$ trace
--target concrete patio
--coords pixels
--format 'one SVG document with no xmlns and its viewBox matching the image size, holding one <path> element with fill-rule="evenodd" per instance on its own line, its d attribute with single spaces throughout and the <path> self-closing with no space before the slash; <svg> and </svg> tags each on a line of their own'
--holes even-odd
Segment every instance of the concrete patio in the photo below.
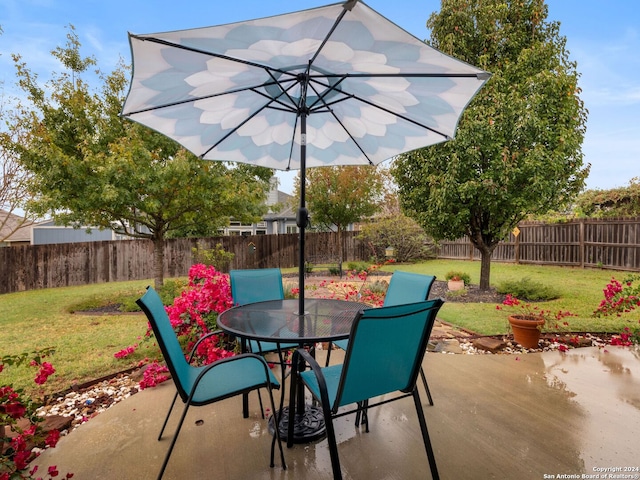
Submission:
<svg viewBox="0 0 640 480">
<path fill-rule="evenodd" d="M 430 407 L 419 385 L 441 477 L 448 479 L 636 478 L 640 478 L 640 471 L 617 471 L 630 477 L 605 477 L 599 469 L 640 468 L 636 437 L 640 429 L 640 349 L 618 347 L 573 349 L 567 353 L 553 352 L 518 355 L 460 355 L 428 353 L 423 361 L 436 406 Z M 326 440 L 285 449 L 288 470 L 283 470 L 277 460 L 275 469 L 268 468 L 271 437 L 259 415 L 257 396 L 250 396 L 251 418 L 242 419 L 240 398 L 191 409 L 165 474 L 165 479 L 331 479 L 331 468 Z M 42 476 L 49 465 L 57 465 L 61 475 L 71 471 L 76 479 L 155 479 L 170 440 L 155 440 L 175 389 L 170 381 L 159 387 L 145 390 L 107 410 L 62 439 L 56 448 L 45 451 L 37 461 Z M 352 415 L 336 420 L 343 475 L 348 479 L 430 479 L 428 464 L 411 398 L 371 410 L 369 434 L 354 427 Z M 167 427 L 170 436 L 176 420 Z M 340 361 L 338 350 L 331 356 Z"/>
</svg>

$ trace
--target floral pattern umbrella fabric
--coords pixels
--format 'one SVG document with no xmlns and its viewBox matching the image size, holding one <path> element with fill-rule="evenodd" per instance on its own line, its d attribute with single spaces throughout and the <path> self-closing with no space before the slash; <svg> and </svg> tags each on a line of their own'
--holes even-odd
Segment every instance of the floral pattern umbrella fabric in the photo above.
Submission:
<svg viewBox="0 0 640 480">
<path fill-rule="evenodd" d="M 129 92 L 122 110 L 123 116 L 152 128 L 175 140 L 202 159 L 239 162 L 283 170 L 300 169 L 302 188 L 298 224 L 301 230 L 300 263 L 300 287 L 303 292 L 304 231 L 307 221 L 304 194 L 305 168 L 338 165 L 376 165 L 398 154 L 451 139 L 464 108 L 490 76 L 487 72 L 439 52 L 391 22 L 362 2 L 350 1 L 297 12 L 218 26 L 151 34 L 129 34 L 133 60 L 133 74 Z"/>
</svg>

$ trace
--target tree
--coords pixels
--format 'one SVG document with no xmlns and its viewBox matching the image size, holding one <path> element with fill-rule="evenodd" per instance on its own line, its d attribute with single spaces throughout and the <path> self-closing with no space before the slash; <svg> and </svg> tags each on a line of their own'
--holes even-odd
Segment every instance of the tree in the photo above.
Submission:
<svg viewBox="0 0 640 480">
<path fill-rule="evenodd" d="M 20 112 L 22 108 L 19 102 L 15 99 L 6 99 L 3 90 L 0 96 L 0 172 L 1 176 L 0 185 L 0 217 L 0 243 L 15 233 L 18 229 L 32 220 L 29 213 L 24 211 L 26 201 L 28 197 L 27 187 L 29 174 L 21 165 L 14 145 L 27 141 L 28 132 L 22 127 Z M 15 215 L 21 209 L 24 215 Z M 0 25 L 0 35 L 4 32 Z M 0 81 L 0 89 L 4 82 Z"/>
<path fill-rule="evenodd" d="M 19 113 L 21 108 L 18 103 L 15 108 L 9 108 L 10 101 L 0 103 L 0 120 L 2 124 L 0 132 L 0 209 L 2 213 L 0 217 L 0 242 L 4 241 L 19 229 L 33 220 L 32 215 L 25 210 L 27 201 L 29 197 L 28 184 L 31 174 L 23 168 L 19 161 L 19 156 L 15 148 L 16 145 L 26 142 L 28 133 L 23 127 Z"/>
<path fill-rule="evenodd" d="M 582 145 L 587 112 L 579 96 L 578 79 L 575 62 L 569 61 L 565 38 L 559 35 L 559 22 L 547 22 L 548 9 L 542 0 L 443 0 L 441 12 L 430 15 L 427 25 L 431 30 L 431 44 L 444 52 L 491 72 L 492 77 L 469 105 L 460 120 L 455 140 L 402 155 L 396 162 L 394 172 L 403 208 L 417 219 L 435 239 L 455 239 L 467 234 L 482 256 L 480 289 L 490 289 L 490 256 L 498 243 L 528 214 L 538 214 L 567 205 L 582 189 L 590 167 L 583 167 Z"/>
<path fill-rule="evenodd" d="M 36 212 L 52 214 L 55 219 L 66 225 L 110 228 L 119 233 L 133 237 L 151 239 L 154 245 L 154 275 L 156 288 L 163 284 L 164 241 L 173 231 L 214 233 L 233 216 L 243 221 L 252 221 L 262 213 L 272 171 L 242 166 L 233 169 L 220 162 L 201 161 L 166 137 L 119 117 L 127 84 L 125 67 L 121 64 L 110 74 L 105 76 L 98 72 L 103 87 L 98 93 L 92 93 L 82 76 L 95 64 L 94 58 L 81 58 L 79 40 L 71 26 L 66 48 L 56 48 L 52 53 L 67 71 L 54 75 L 46 88 L 42 88 L 18 55 L 14 55 L 20 85 L 35 108 L 28 115 L 32 137 L 28 144 L 19 146 L 21 163 L 34 174 L 31 186 L 41 197 L 30 204 Z"/>
<path fill-rule="evenodd" d="M 342 241 L 342 233 L 348 226 L 374 214 L 377 210 L 383 191 L 384 184 L 382 175 L 378 169 L 370 166 L 338 166 L 332 167 L 311 168 L 307 170 L 306 202 L 311 214 L 311 222 L 316 227 L 331 229 L 335 228 L 338 234 L 339 256 L 343 260 Z M 298 176 L 295 183 L 295 197 L 299 198 L 300 186 Z"/>
<path fill-rule="evenodd" d="M 623 187 L 605 190 L 588 190 L 579 195 L 576 201 L 576 210 L 580 215 L 592 217 L 613 217 L 636 216 L 640 215 L 640 178 L 636 177 L 631 179 L 627 187 Z"/>
</svg>

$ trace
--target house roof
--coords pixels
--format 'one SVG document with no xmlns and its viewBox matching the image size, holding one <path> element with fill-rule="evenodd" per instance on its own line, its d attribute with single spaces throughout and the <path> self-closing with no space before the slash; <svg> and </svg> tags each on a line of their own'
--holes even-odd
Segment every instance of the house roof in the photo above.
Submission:
<svg viewBox="0 0 640 480">
<path fill-rule="evenodd" d="M 31 239 L 31 229 L 35 222 L 31 221 L 2 209 L 0 209 L 0 242 L 9 243 L 29 243 Z"/>
<path fill-rule="evenodd" d="M 292 196 L 284 192 L 277 190 L 277 204 L 281 207 L 279 211 L 275 212 L 269 212 L 263 217 L 265 220 L 284 219 L 296 219 L 296 212 L 291 203 Z"/>
</svg>

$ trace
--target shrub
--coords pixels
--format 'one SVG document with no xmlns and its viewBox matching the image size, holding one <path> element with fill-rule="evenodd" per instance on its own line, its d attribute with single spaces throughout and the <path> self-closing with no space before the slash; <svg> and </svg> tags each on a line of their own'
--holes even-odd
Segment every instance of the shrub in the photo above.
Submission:
<svg viewBox="0 0 640 480">
<path fill-rule="evenodd" d="M 371 269 L 372 265 L 370 262 L 366 262 L 360 261 L 362 262 L 348 262 L 347 265 L 347 270 L 350 271 L 354 271 L 358 273 L 361 272 L 366 272 L 368 273 Z"/>
<path fill-rule="evenodd" d="M 204 248 L 200 242 L 198 242 L 197 247 L 192 249 L 194 264 L 201 264 L 215 267 L 220 272 L 228 272 L 231 264 L 235 256 L 233 253 L 225 251 L 221 243 L 216 244 L 215 248 L 208 249 Z"/>
<path fill-rule="evenodd" d="M 530 301 L 544 301 L 556 299 L 560 297 L 560 294 L 553 288 L 547 285 L 534 281 L 527 277 L 525 277 L 519 280 L 511 280 L 503 282 L 497 286 L 497 292 L 503 294 L 510 294 L 514 297 Z"/>
<path fill-rule="evenodd" d="M 366 242 L 376 262 L 382 262 L 386 261 L 385 251 L 387 247 L 391 246 L 395 249 L 394 256 L 397 262 L 410 262 L 435 256 L 431 250 L 432 245 L 424 230 L 412 219 L 401 214 L 378 218 L 376 221 L 363 226 L 358 238 Z"/>
<path fill-rule="evenodd" d="M 341 271 L 340 267 L 334 267 L 332 266 L 328 268 L 329 274 L 333 276 L 340 276 L 342 272 Z"/>
<path fill-rule="evenodd" d="M 0 479 L 17 479 L 26 480 L 35 478 L 37 467 L 29 469 L 29 463 L 34 457 L 33 446 L 54 448 L 60 437 L 60 432 L 56 429 L 46 433 L 41 426 L 42 418 L 38 417 L 36 411 L 40 404 L 36 399 L 25 395 L 21 389 L 14 390 L 12 385 L 4 385 L 0 384 L 0 450 Z M 50 375 L 55 373 L 54 366 L 42 359 L 54 353 L 54 349 L 50 347 L 30 352 L 25 352 L 20 355 L 7 355 L 0 358 L 0 373 L 8 366 L 17 366 L 25 364 L 38 369 L 34 382 L 38 385 L 44 384 Z M 48 469 L 49 479 L 60 474 L 55 466 L 50 466 Z M 15 432 L 14 438 L 4 438 L 5 430 Z M 70 479 L 74 474 L 67 473 L 64 478 Z"/>
</svg>

